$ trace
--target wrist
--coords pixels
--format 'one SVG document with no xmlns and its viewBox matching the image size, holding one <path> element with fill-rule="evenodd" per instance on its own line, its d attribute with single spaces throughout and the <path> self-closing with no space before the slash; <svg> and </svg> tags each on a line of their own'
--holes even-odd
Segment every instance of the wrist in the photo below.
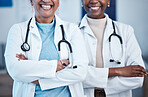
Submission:
<svg viewBox="0 0 148 97">
<path fill-rule="evenodd" d="M 109 68 L 109 77 L 118 76 L 120 76 L 121 72 L 120 73 L 120 68 Z"/>
<path fill-rule="evenodd" d="M 114 68 L 115 70 L 115 75 L 117 76 L 121 76 L 121 72 L 120 68 Z"/>
</svg>

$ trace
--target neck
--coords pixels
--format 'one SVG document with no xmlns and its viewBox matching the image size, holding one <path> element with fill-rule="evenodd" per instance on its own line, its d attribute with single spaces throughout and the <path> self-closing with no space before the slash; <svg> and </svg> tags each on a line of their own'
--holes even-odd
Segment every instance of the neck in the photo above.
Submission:
<svg viewBox="0 0 148 97">
<path fill-rule="evenodd" d="M 100 15 L 91 15 L 87 14 L 88 17 L 94 19 L 101 19 L 105 18 L 105 15 L 104 14 Z"/>
<path fill-rule="evenodd" d="M 36 15 L 36 21 L 40 23 L 52 23 L 53 19 L 54 19 L 54 15 L 50 17 L 37 17 Z"/>
</svg>

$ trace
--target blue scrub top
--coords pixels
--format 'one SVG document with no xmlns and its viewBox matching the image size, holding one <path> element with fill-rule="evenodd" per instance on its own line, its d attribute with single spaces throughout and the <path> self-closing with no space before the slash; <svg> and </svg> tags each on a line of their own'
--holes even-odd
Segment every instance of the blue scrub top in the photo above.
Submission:
<svg viewBox="0 0 148 97">
<path fill-rule="evenodd" d="M 40 53 L 39 60 L 58 60 L 60 59 L 59 56 L 57 49 L 55 45 L 54 40 L 55 24 L 56 23 L 55 18 L 52 23 L 48 24 L 50 23 L 44 24 L 36 22 L 41 38 L 42 42 L 42 48 Z M 42 91 L 40 87 L 40 85 L 36 85 L 35 94 L 35 96 L 33 97 L 71 97 L 70 90 L 69 92 L 69 88 L 68 86 L 64 86 L 56 88 L 46 90 Z"/>
</svg>

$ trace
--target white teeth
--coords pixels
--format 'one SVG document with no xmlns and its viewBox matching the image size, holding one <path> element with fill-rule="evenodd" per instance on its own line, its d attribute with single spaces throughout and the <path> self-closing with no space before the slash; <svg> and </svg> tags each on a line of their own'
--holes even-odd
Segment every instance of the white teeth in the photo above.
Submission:
<svg viewBox="0 0 148 97">
<path fill-rule="evenodd" d="M 91 7 L 91 9 L 95 10 L 99 9 L 99 7 Z"/>
<path fill-rule="evenodd" d="M 41 4 L 42 8 L 46 9 L 50 9 L 52 7 L 49 5 L 42 5 Z"/>
</svg>

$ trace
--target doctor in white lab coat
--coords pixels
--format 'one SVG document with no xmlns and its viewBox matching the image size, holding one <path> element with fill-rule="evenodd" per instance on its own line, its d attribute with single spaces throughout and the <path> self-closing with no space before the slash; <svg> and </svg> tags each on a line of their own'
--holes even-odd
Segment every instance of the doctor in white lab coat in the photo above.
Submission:
<svg viewBox="0 0 148 97">
<path fill-rule="evenodd" d="M 28 21 L 21 23 L 16 24 L 12 26 L 8 34 L 5 55 L 6 64 L 8 72 L 14 81 L 13 86 L 13 97 L 34 97 L 35 96 L 36 88 L 36 84 L 39 84 L 41 88 L 41 92 L 44 90 L 48 91 L 48 90 L 64 86 L 68 86 L 70 91 L 71 97 L 84 97 L 84 93 L 82 83 L 86 76 L 87 70 L 88 59 L 86 53 L 85 46 L 82 34 L 77 25 L 70 23 L 68 23 L 62 20 L 57 16 L 54 13 L 59 4 L 59 0 L 31 0 L 31 2 L 35 9 L 35 15 L 30 22 L 28 39 L 28 43 L 30 46 L 30 50 L 25 52 L 21 50 L 21 46 L 24 42 L 25 40 Z M 38 26 L 37 28 L 36 22 L 45 23 L 50 23 L 55 20 L 56 21 L 54 35 L 54 41 L 56 48 L 58 43 L 62 38 L 62 33 L 60 25 L 63 25 L 65 32 L 64 34 L 67 41 L 69 41 L 72 47 L 73 53 L 73 65 L 77 65 L 77 68 L 73 69 L 74 68 L 68 68 L 63 66 L 59 60 L 39 60 L 40 53 L 42 48 L 43 42 L 39 33 Z M 61 54 L 60 59 L 65 60 L 69 59 L 70 63 L 68 66 L 72 65 L 71 64 L 72 58 L 69 58 L 69 50 L 68 46 L 64 43 L 62 43 L 61 48 Z M 25 56 L 27 60 L 20 60 L 19 61 L 15 54 L 21 54 Z M 44 97 L 51 97 L 50 93 L 48 95 Z M 40 96 L 43 97 L 45 96 Z"/>
<path fill-rule="evenodd" d="M 107 4 L 109 7 L 110 1 L 111 0 L 82 0 L 82 4 L 84 8 L 87 13 L 83 18 L 80 25 L 80 28 L 82 32 L 85 39 L 86 49 L 87 47 L 87 53 L 89 58 L 88 71 L 86 79 L 83 81 L 84 91 L 87 96 L 88 97 L 132 97 L 132 89 L 134 89 L 142 86 L 143 84 L 143 76 L 147 74 L 144 68 L 145 67 L 141 56 L 141 51 L 137 41 L 135 37 L 133 28 L 131 26 L 121 23 L 113 21 L 115 26 L 116 34 L 120 35 L 122 39 L 123 45 L 123 47 L 121 47 L 120 39 L 116 36 L 112 36 L 111 39 L 111 45 L 109 45 L 109 39 L 110 35 L 114 32 L 112 21 L 108 16 L 107 14 L 104 14 L 104 9 L 105 11 Z M 114 59 L 114 62 L 110 62 L 110 59 Z M 98 65 L 102 65 L 103 66 L 98 67 L 96 66 Z M 99 57 L 98 53 L 99 52 L 101 57 Z M 120 64 L 116 63 L 120 61 Z M 99 62 L 101 61 L 102 63 Z"/>
</svg>

